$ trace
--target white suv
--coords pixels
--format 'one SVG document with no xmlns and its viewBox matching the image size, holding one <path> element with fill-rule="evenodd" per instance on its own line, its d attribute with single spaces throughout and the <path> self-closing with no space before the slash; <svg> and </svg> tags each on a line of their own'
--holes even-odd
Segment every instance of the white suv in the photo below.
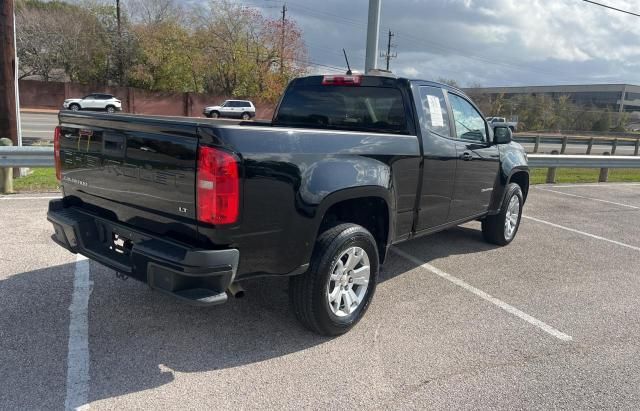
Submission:
<svg viewBox="0 0 640 411">
<path fill-rule="evenodd" d="M 205 116 L 210 118 L 227 117 L 241 118 L 244 120 L 248 120 L 255 117 L 256 111 L 255 107 L 251 101 L 241 100 L 228 100 L 219 106 L 209 106 L 204 108 L 203 113 Z"/>
<path fill-rule="evenodd" d="M 104 94 L 94 93 L 79 99 L 66 99 L 63 103 L 63 108 L 74 111 L 85 110 L 92 110 L 105 111 L 112 113 L 122 110 L 122 105 L 120 100 L 109 94 Z"/>
</svg>

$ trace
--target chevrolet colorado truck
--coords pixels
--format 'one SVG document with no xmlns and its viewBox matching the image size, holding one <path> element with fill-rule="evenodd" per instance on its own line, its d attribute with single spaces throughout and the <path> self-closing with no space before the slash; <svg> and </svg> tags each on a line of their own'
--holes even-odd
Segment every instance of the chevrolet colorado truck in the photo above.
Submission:
<svg viewBox="0 0 640 411">
<path fill-rule="evenodd" d="M 432 82 L 366 75 L 308 76 L 293 80 L 284 92 L 271 122 L 234 121 L 61 111 L 54 141 L 56 169 L 64 197 L 50 202 L 47 219 L 54 225 L 53 241 L 71 252 L 80 253 L 122 274 L 147 283 L 151 288 L 197 305 L 223 304 L 243 280 L 263 276 L 288 276 L 292 312 L 310 330 L 327 336 L 345 333 L 363 317 L 374 295 L 380 267 L 392 245 L 474 220 L 480 220 L 485 240 L 498 245 L 508 245 L 516 235 L 529 186 L 528 160 L 522 147 L 512 141 L 509 127 L 491 128 L 473 102 L 458 88 Z"/>
</svg>

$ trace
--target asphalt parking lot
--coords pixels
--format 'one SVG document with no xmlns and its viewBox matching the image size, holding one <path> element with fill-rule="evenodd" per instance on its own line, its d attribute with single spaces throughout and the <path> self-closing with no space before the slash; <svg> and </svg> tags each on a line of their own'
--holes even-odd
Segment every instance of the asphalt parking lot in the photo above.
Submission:
<svg viewBox="0 0 640 411">
<path fill-rule="evenodd" d="M 400 245 L 385 263 L 373 305 L 361 323 L 348 334 L 334 339 L 319 337 L 302 329 L 289 311 L 286 280 L 261 279 L 246 284 L 246 298 L 206 309 L 183 305 L 136 282 L 118 280 L 111 270 L 61 250 L 49 240 L 51 229 L 45 218 L 48 195 L 0 197 L 0 231 L 3 240 L 0 255 L 0 409 L 55 409 L 86 404 L 93 409 L 163 408 L 168 409 L 323 408 L 358 409 L 527 408 L 617 408 L 636 409 L 640 398 L 640 184 L 590 185 L 532 187 L 519 235 L 509 247 L 499 248 L 483 243 L 477 222 Z"/>
</svg>

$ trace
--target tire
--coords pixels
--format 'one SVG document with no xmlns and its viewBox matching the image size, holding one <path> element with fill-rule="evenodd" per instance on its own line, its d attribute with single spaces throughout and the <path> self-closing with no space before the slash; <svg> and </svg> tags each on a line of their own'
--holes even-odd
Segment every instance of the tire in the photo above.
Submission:
<svg viewBox="0 0 640 411">
<path fill-rule="evenodd" d="M 487 216 L 482 222 L 482 232 L 484 237 L 487 242 L 502 246 L 509 244 L 515 237 L 519 228 L 524 201 L 522 192 L 520 186 L 514 183 L 511 183 L 507 186 L 504 198 L 501 205 L 501 210 L 499 214 Z"/>
<path fill-rule="evenodd" d="M 375 238 L 364 228 L 356 224 L 345 223 L 333 227 L 323 232 L 317 239 L 309 270 L 304 274 L 290 278 L 289 293 L 291 305 L 297 319 L 306 327 L 312 331 L 325 336 L 336 336 L 346 333 L 363 317 L 375 292 L 379 266 L 379 259 Z M 365 279 L 367 262 L 369 277 Z M 354 258 L 349 265 L 349 258 Z"/>
<path fill-rule="evenodd" d="M 248 121 L 251 117 L 250 114 L 245 112 L 245 113 L 242 114 L 241 118 L 246 121 L 247 119 Z"/>
<path fill-rule="evenodd" d="M 219 118 L 220 116 L 219 112 L 217 112 L 213 111 L 215 112 L 211 112 L 209 116 L 211 118 Z"/>
<path fill-rule="evenodd" d="M 212 113 L 210 111 L 209 113 L 205 113 L 205 115 L 207 118 L 211 118 L 212 117 Z"/>
<path fill-rule="evenodd" d="M 106 109 L 107 113 L 111 113 L 109 114 L 115 113 L 115 111 L 116 111 L 114 106 L 107 106 Z"/>
<path fill-rule="evenodd" d="M 69 109 L 73 111 L 78 111 L 80 110 L 80 106 L 78 104 L 74 103 L 70 105 L 69 104 Z"/>
</svg>

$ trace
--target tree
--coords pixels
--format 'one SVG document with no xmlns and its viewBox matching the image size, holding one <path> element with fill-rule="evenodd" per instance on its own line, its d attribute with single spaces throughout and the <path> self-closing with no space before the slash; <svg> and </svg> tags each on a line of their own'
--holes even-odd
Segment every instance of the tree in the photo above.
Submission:
<svg viewBox="0 0 640 411">
<path fill-rule="evenodd" d="M 257 9 L 243 6 L 231 0 L 211 1 L 206 5 L 196 1 L 183 6 L 176 0 L 124 0 L 119 27 L 114 1 L 87 0 L 71 4 L 58 0 L 19 0 L 18 46 L 21 60 L 21 76 L 39 75 L 43 80 L 66 80 L 83 83 L 130 85 L 155 90 L 208 92 L 226 96 L 249 97 L 275 102 L 290 79 L 305 72 L 307 67 L 306 47 L 302 38 L 302 32 L 293 21 L 267 18 Z"/>
<path fill-rule="evenodd" d="M 139 63 L 133 67 L 130 76 L 132 85 L 152 90 L 167 91 L 192 91 L 194 87 L 189 62 L 189 56 L 194 50 L 187 31 L 175 22 L 166 21 L 161 23 L 145 26 L 140 26 L 135 29 L 141 54 Z"/>
<path fill-rule="evenodd" d="M 203 74 L 205 90 L 212 93 L 231 96 L 260 96 L 264 99 L 273 101 L 279 96 L 289 80 L 305 72 L 306 68 L 306 50 L 300 29 L 291 21 L 274 20 L 267 19 L 256 10 L 227 1 L 209 3 L 208 11 L 195 19 L 197 26 L 196 32 L 197 42 L 204 51 L 204 62 L 207 72 Z M 279 64 L 281 60 L 284 62 L 281 71 Z"/>
</svg>

